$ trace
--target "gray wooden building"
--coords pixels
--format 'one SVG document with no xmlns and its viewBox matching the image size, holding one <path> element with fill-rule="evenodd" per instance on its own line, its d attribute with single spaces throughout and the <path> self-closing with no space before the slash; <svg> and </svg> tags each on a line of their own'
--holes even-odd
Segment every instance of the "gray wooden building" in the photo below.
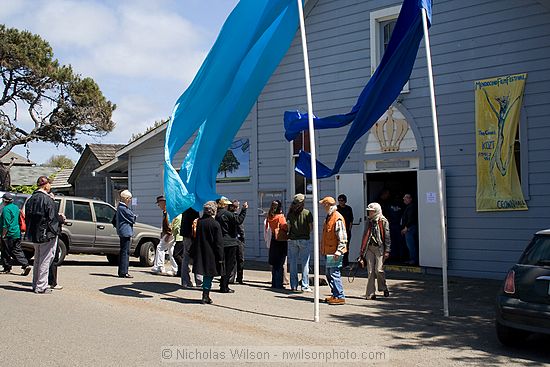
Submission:
<svg viewBox="0 0 550 367">
<path fill-rule="evenodd" d="M 520 254 L 533 232 L 550 226 L 550 131 L 548 127 L 550 114 L 550 0 L 470 0 L 458 1 L 434 1 L 431 38 L 442 160 L 445 179 L 449 274 L 462 276 L 500 278 Z M 419 207 L 420 266 L 437 271 L 441 264 L 439 234 L 434 206 L 426 199 L 435 189 L 435 158 L 425 53 L 422 43 L 410 80 L 397 100 L 380 120 L 381 125 L 389 118 L 402 125 L 406 132 L 400 141 L 391 140 L 383 131 L 371 131 L 358 141 L 338 176 L 319 181 L 320 197 L 346 192 L 357 217 L 351 254 L 357 253 L 366 203 L 376 200 L 382 188 L 390 188 L 397 196 L 410 191 L 417 199 Z M 287 206 L 295 192 L 308 192 L 311 184 L 293 172 L 296 149 L 307 143 L 298 140 L 291 144 L 284 140 L 283 113 L 287 110 L 306 111 L 305 86 L 301 45 L 298 32 L 290 49 L 263 91 L 236 138 L 249 140 L 249 180 L 218 183 L 218 193 L 251 204 L 246 222 L 247 258 L 266 259 L 267 251 L 261 235 L 262 211 L 274 197 L 281 197 Z M 306 21 L 313 87 L 314 111 L 319 116 L 345 113 L 350 110 L 377 65 L 400 8 L 400 0 L 309 0 L 306 5 Z M 529 209 L 525 211 L 476 212 L 476 153 L 474 81 L 517 73 L 528 73 L 522 109 L 517 149 L 522 190 Z M 158 225 L 161 218 L 153 200 L 163 189 L 163 149 L 165 126 L 163 125 L 120 150 L 112 162 L 127 162 L 129 187 L 136 197 L 136 208 L 142 222 Z M 320 160 L 331 165 L 348 128 L 316 132 L 317 151 Z M 176 158 L 176 164 L 180 164 L 184 156 L 182 151 Z M 308 207 L 314 206 L 309 195 Z"/>
</svg>

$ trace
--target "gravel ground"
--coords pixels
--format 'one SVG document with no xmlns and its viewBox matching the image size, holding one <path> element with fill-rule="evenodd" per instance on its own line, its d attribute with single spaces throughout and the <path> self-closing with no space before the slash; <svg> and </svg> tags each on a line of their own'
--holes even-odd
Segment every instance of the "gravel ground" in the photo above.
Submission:
<svg viewBox="0 0 550 367">
<path fill-rule="evenodd" d="M 245 271 L 245 285 L 234 285 L 235 294 L 212 293 L 213 305 L 200 305 L 201 291 L 197 289 L 181 289 L 178 278 L 154 275 L 132 261 L 130 271 L 134 279 L 116 278 L 116 268 L 107 264 L 105 257 L 70 255 L 59 271 L 59 281 L 65 288 L 48 295 L 36 295 L 30 291 L 31 275 L 24 277 L 14 274 L 0 275 L 0 308 L 2 312 L 2 332 L 0 336 L 0 352 L 3 366 L 140 366 L 163 365 L 167 362 L 195 365 L 242 365 L 245 360 L 238 360 L 232 353 L 238 352 L 250 365 L 291 365 L 288 353 L 298 351 L 302 364 L 308 362 L 327 365 L 380 364 L 395 366 L 536 366 L 550 363 L 549 337 L 533 336 L 527 346 L 513 349 L 502 347 L 496 339 L 493 323 L 494 301 L 500 282 L 475 279 L 449 278 L 450 318 L 442 317 L 441 277 L 397 272 L 387 273 L 391 296 L 373 301 L 364 300 L 366 279 L 358 276 L 352 284 L 344 279 L 346 305 L 333 306 L 322 303 L 320 307 L 320 323 L 313 322 L 313 293 L 275 292 L 269 288 L 270 272 L 257 263 L 254 270 Z M 360 361 L 335 361 L 339 357 L 366 358 Z M 320 288 L 321 299 L 329 295 L 329 288 L 324 286 Z"/>
</svg>

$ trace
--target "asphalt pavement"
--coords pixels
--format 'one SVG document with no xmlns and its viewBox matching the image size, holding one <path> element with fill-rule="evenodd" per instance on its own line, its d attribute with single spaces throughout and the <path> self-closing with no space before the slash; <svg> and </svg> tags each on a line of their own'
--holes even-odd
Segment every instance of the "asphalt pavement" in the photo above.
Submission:
<svg viewBox="0 0 550 367">
<path fill-rule="evenodd" d="M 201 289 L 181 289 L 179 278 L 155 275 L 132 260 L 130 269 L 133 279 L 124 279 L 116 277 L 116 267 L 109 265 L 104 257 L 69 255 L 65 264 L 59 268 L 59 282 L 65 289 L 39 296 L 30 291 L 32 275 L 26 277 L 16 274 L 0 275 L 0 303 L 2 331 L 0 335 L 0 358 L 2 366 L 145 366 L 174 364 L 195 365 L 242 365 L 245 361 L 251 365 L 295 365 L 309 363 L 328 365 L 453 366 L 537 366 L 550 363 L 549 337 L 533 336 L 527 345 L 516 348 L 507 348 L 499 344 L 494 333 L 494 300 L 501 282 L 490 280 L 449 278 L 450 317 L 443 317 L 441 277 L 405 272 L 390 271 L 387 276 L 391 294 L 387 299 L 380 294 L 377 300 L 364 299 L 366 279 L 361 273 L 351 282 L 344 276 L 346 305 L 320 304 L 320 322 L 314 322 L 313 293 L 292 293 L 288 291 L 275 291 L 270 288 L 270 273 L 264 264 L 250 263 L 245 273 L 245 285 L 234 285 L 235 294 L 211 293 L 214 305 L 200 304 Z M 324 286 L 320 288 L 321 299 L 329 295 L 329 288 Z M 219 286 L 216 281 L 213 286 L 215 291 Z"/>
</svg>

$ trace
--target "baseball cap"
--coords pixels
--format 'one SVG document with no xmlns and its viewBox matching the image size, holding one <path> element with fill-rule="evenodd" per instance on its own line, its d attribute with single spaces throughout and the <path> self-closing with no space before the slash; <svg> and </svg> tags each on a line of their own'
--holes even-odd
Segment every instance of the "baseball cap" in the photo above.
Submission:
<svg viewBox="0 0 550 367">
<path fill-rule="evenodd" d="M 294 203 L 300 203 L 304 202 L 305 198 L 305 196 L 306 195 L 298 193 L 300 194 L 298 194 L 294 195 L 293 200 Z"/>
<path fill-rule="evenodd" d="M 162 195 L 158 196 L 157 195 L 156 201 L 157 203 L 161 201 L 166 201 L 165 197 Z"/>
<path fill-rule="evenodd" d="M 319 201 L 319 203 L 325 205 L 325 204 L 334 205 L 336 204 L 336 200 L 332 197 L 331 196 L 327 196 L 325 197 Z"/>
<path fill-rule="evenodd" d="M 3 194 L 2 199 L 8 201 L 13 201 L 13 195 L 11 193 L 7 192 Z"/>
<path fill-rule="evenodd" d="M 220 204 L 225 205 L 229 205 L 233 203 L 227 198 L 228 197 L 222 196 L 219 201 Z"/>
</svg>

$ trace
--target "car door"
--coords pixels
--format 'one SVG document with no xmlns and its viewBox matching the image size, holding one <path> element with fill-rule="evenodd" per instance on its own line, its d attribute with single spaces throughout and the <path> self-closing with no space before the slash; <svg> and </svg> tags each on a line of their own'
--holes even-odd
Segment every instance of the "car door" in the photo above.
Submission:
<svg viewBox="0 0 550 367">
<path fill-rule="evenodd" d="M 66 218 L 65 227 L 70 234 L 71 238 L 71 252 L 93 253 L 96 231 L 96 225 L 93 220 L 90 202 L 76 199 L 66 199 L 64 211 Z"/>
<path fill-rule="evenodd" d="M 120 241 L 115 228 L 111 223 L 116 211 L 113 207 L 106 203 L 92 202 L 96 220 L 96 225 L 95 246 L 96 250 L 102 250 L 108 253 L 119 253 Z"/>
</svg>

